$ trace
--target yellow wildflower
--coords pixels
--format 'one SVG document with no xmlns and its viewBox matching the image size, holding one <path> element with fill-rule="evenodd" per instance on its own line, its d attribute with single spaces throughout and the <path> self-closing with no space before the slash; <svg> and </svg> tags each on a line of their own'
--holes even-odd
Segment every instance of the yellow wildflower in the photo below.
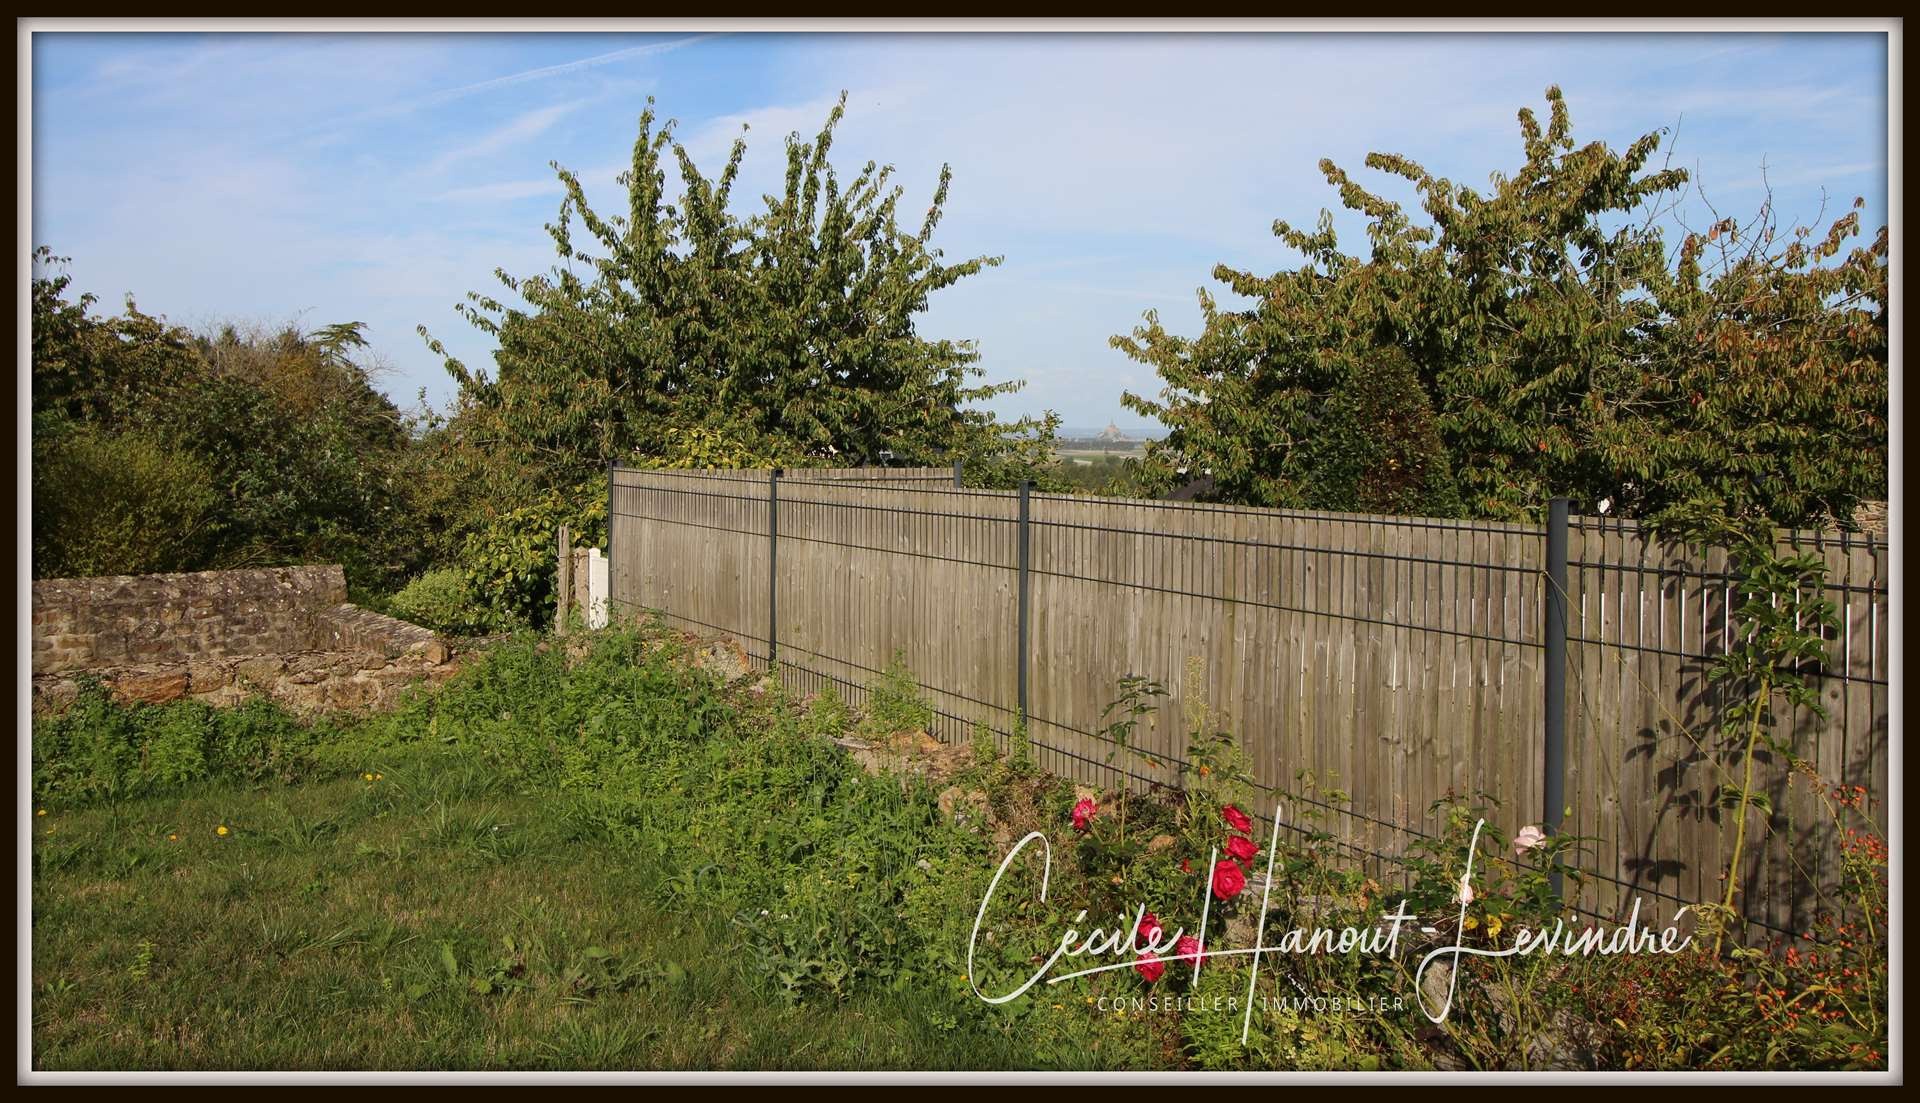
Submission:
<svg viewBox="0 0 1920 1103">
<path fill-rule="evenodd" d="M 40 817 L 44 817 L 48 814 L 46 809 L 42 808 L 37 811 L 36 815 Z"/>
<path fill-rule="evenodd" d="M 215 835 L 222 837 L 229 835 L 229 828 L 224 825 L 218 825 L 215 830 Z"/>
</svg>

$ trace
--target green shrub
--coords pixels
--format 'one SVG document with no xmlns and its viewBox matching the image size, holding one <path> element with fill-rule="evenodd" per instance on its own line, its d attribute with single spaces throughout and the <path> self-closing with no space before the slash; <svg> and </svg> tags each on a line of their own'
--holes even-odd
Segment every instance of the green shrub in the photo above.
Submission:
<svg viewBox="0 0 1920 1103">
<path fill-rule="evenodd" d="M 190 454 L 170 448 L 153 437 L 138 432 L 111 432 L 46 423 L 36 427 L 33 475 L 34 567 L 35 577 L 76 577 L 197 569 L 216 495 L 206 469 Z"/>
<path fill-rule="evenodd" d="M 870 687 L 862 728 L 868 735 L 881 736 L 903 731 L 925 731 L 931 727 L 934 714 L 932 708 L 920 695 L 918 687 L 901 654 L 896 652 L 885 670 Z"/>
<path fill-rule="evenodd" d="M 76 701 L 61 713 L 35 719 L 32 738 L 33 790 L 36 801 L 74 805 L 178 791 L 190 784 L 212 780 L 291 781 L 307 775 L 320 763 L 315 750 L 326 736 L 271 702 L 257 698 L 225 711 L 191 700 L 160 706 L 124 706 L 114 701 L 98 683 L 85 683 Z"/>
<path fill-rule="evenodd" d="M 581 484 L 567 493 L 550 490 L 532 504 L 487 518 L 467 539 L 460 559 L 468 586 L 489 630 L 497 631 L 548 625 L 553 614 L 557 569 L 557 539 L 559 526 L 568 524 L 577 545 L 590 546 L 599 542 L 606 532 L 607 486 L 604 477 Z"/>
<path fill-rule="evenodd" d="M 496 621 L 492 613 L 477 603 L 465 572 L 452 568 L 429 571 L 415 578 L 386 601 L 386 611 L 393 616 L 450 635 L 479 635 L 495 630 Z"/>
</svg>

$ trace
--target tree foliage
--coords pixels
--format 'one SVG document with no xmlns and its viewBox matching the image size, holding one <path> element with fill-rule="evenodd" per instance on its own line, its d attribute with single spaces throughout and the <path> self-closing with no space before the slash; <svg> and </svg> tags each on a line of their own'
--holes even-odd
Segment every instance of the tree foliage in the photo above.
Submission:
<svg viewBox="0 0 1920 1103">
<path fill-rule="evenodd" d="M 419 542 L 402 499 L 409 485 L 397 477 L 414 446 L 406 420 L 377 389 L 361 356 L 367 345 L 360 322 L 306 332 L 297 327 L 243 331 L 231 326 L 200 336 L 141 313 L 130 300 L 122 317 L 97 317 L 90 294 L 68 301 L 64 261 L 42 247 L 32 288 L 33 344 L 35 571 L 37 576 L 212 569 L 319 561 L 342 562 L 356 588 L 385 590 L 417 566 Z"/>
<path fill-rule="evenodd" d="M 1519 114 L 1525 161 L 1513 176 L 1493 175 L 1488 193 L 1455 184 L 1398 155 L 1370 154 L 1366 166 L 1412 184 L 1424 222 L 1324 160 L 1320 167 L 1345 207 L 1367 219 L 1368 255 L 1342 252 L 1327 212 L 1311 232 L 1277 220 L 1273 232 L 1304 261 L 1267 277 L 1219 266 L 1213 276 L 1253 306 L 1228 311 L 1202 290 L 1203 332 L 1191 339 L 1166 332 L 1154 314 L 1115 346 L 1156 369 L 1165 386 L 1157 400 L 1128 393 L 1122 401 L 1171 428 L 1151 458 L 1160 469 L 1209 468 L 1225 498 L 1275 507 L 1325 503 L 1333 490 L 1315 475 L 1350 465 L 1302 461 L 1326 431 L 1330 404 L 1385 350 L 1402 350 L 1414 364 L 1467 514 L 1514 519 L 1536 515 L 1553 495 L 1593 504 L 1610 498 L 1621 515 L 1655 517 L 1692 502 L 1788 526 L 1849 519 L 1859 499 L 1885 496 L 1887 451 L 1887 233 L 1849 250 L 1860 229 L 1857 209 L 1827 226 L 1782 232 L 1769 202 L 1749 221 L 1719 218 L 1670 247 L 1666 224 L 1689 183 L 1683 169 L 1648 167 L 1663 135 L 1650 132 L 1619 152 L 1599 142 L 1576 146 L 1560 90 L 1550 87 L 1547 125 L 1525 108 Z"/>
<path fill-rule="evenodd" d="M 893 169 L 870 162 L 848 183 L 827 161 L 845 97 L 811 142 L 788 136 L 784 188 L 753 215 L 738 214 L 731 201 L 747 146 L 737 139 L 718 175 L 707 177 L 648 105 L 623 183 L 627 210 L 606 216 L 592 208 L 576 173 L 554 165 L 567 196 L 549 227 L 560 263 L 547 274 L 522 278 L 497 271 L 505 296 L 473 294 L 459 309 L 467 321 L 499 342 L 492 376 L 449 357 L 446 365 L 461 387 L 453 424 L 477 466 L 522 474 L 524 496 L 588 480 L 614 461 L 683 464 L 709 454 L 775 465 L 874 463 L 886 451 L 900 464 L 941 462 L 957 452 L 994 447 L 1003 428 L 967 404 L 1015 389 L 1018 383 L 981 384 L 972 343 L 926 338 L 916 325 L 932 294 L 999 262 L 994 256 L 947 263 L 930 241 L 945 204 L 951 174 L 944 169 L 930 205 L 914 229 L 901 224 L 902 189 L 891 184 Z M 668 200 L 668 171 L 682 181 L 678 202 Z"/>
<path fill-rule="evenodd" d="M 34 439 L 33 551 L 36 574 L 61 577 L 148 573 L 195 569 L 203 560 L 218 498 L 212 479 L 198 458 L 138 430 L 113 432 L 44 418 Z"/>
</svg>

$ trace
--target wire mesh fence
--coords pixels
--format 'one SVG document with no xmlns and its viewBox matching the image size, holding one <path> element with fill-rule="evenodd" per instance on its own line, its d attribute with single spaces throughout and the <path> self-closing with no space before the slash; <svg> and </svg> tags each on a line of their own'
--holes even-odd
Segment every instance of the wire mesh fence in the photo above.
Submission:
<svg viewBox="0 0 1920 1103">
<path fill-rule="evenodd" d="M 856 702 L 896 657 L 912 672 L 935 711 L 935 736 L 958 743 L 983 724 L 1003 749 L 1020 723 L 1041 767 L 1096 786 L 1178 786 L 1195 722 L 1236 735 L 1264 796 L 1263 813 L 1298 831 L 1317 819 L 1356 858 L 1386 877 L 1411 842 L 1438 829 L 1431 806 L 1444 798 L 1487 796 L 1508 829 L 1549 819 L 1548 763 L 1564 790 L 1564 830 L 1584 837 L 1585 909 L 1614 917 L 1641 897 L 1645 914 L 1722 896 L 1725 845 L 1708 721 L 1720 703 L 1704 669 L 1728 645 L 1734 594 L 1724 555 L 1665 544 L 1630 522 L 1574 517 L 1565 528 L 1565 629 L 1549 638 L 1548 536 L 1544 526 L 1258 509 L 961 488 L 951 468 L 686 472 L 620 469 L 610 471 L 611 595 L 616 611 L 651 612 L 692 631 L 732 636 L 797 690 L 832 688 Z M 1780 727 L 1827 782 L 1887 792 L 1887 546 L 1857 534 L 1790 533 L 1782 539 L 1822 556 L 1843 621 L 1818 680 L 1829 715 L 1783 714 Z M 1769 762 L 1770 829 L 1742 876 L 1747 917 L 1774 930 L 1800 931 L 1835 877 L 1835 840 L 1813 784 Z M 1125 751 L 1109 735 L 1107 709 L 1126 674 L 1159 680 L 1168 696 Z M 1549 664 L 1565 669 L 1559 720 L 1548 707 Z"/>
</svg>

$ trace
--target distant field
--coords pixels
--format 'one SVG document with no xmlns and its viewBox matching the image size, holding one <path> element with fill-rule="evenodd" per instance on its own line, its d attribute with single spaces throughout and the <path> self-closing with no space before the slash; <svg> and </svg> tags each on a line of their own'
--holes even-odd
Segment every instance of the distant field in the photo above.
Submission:
<svg viewBox="0 0 1920 1103">
<path fill-rule="evenodd" d="M 1095 462 L 1103 457 L 1111 456 L 1122 459 L 1143 457 L 1145 453 L 1145 442 L 1132 441 L 1101 445 L 1088 442 L 1073 441 L 1064 443 L 1055 449 L 1055 454 L 1063 460 L 1082 464 Z"/>
</svg>

